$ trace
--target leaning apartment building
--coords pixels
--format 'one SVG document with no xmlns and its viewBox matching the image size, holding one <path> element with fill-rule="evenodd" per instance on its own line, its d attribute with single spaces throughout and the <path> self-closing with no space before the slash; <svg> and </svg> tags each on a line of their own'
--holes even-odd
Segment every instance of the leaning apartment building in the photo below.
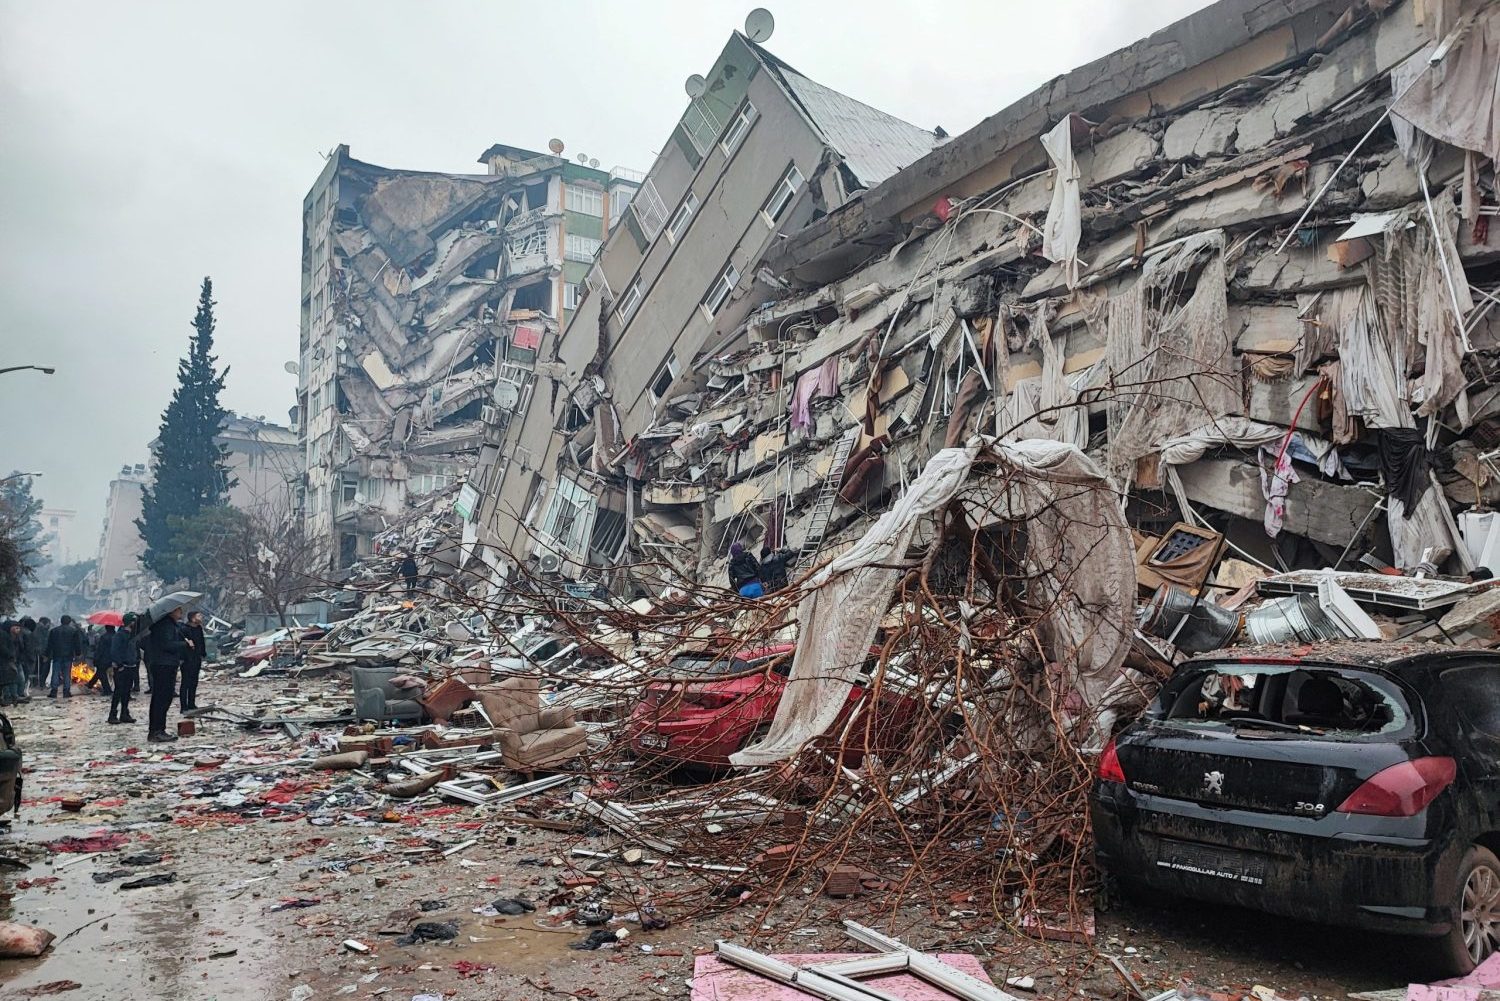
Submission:
<svg viewBox="0 0 1500 1001">
<path fill-rule="evenodd" d="M 533 390 L 533 365 L 544 339 L 555 336 L 576 308 L 589 264 L 639 185 L 639 173 L 621 168 L 606 171 L 585 155 L 569 161 L 555 139 L 548 154 L 497 144 L 479 156 L 487 172 L 462 175 L 385 168 L 354 159 L 340 144 L 304 200 L 298 410 L 306 474 L 300 501 L 309 537 L 325 541 L 339 567 L 372 553 L 372 538 L 405 511 L 409 503 L 448 488 L 471 472 L 485 440 Z"/>
<path fill-rule="evenodd" d="M 1182 521 L 1219 535 L 1244 558 L 1275 567 L 1351 566 L 1356 559 L 1459 570 L 1476 561 L 1482 517 L 1500 498 L 1500 236 L 1494 163 L 1500 156 L 1500 3 L 1222 0 L 1168 28 L 1053 80 L 951 140 L 899 122 L 813 83 L 739 35 L 732 38 L 584 281 L 573 317 L 544 331 L 517 407 L 485 429 L 457 516 L 489 565 L 580 578 L 717 580 L 729 543 L 788 545 L 807 561 L 865 530 L 937 450 L 980 434 L 1073 442 L 1109 469 L 1144 547 Z"/>
</svg>

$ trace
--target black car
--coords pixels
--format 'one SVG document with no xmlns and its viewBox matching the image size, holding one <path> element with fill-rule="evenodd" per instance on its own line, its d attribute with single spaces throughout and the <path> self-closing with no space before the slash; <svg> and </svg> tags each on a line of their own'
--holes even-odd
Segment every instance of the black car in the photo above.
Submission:
<svg viewBox="0 0 1500 1001">
<path fill-rule="evenodd" d="M 1232 904 L 1290 917 L 1425 937 L 1429 969 L 1465 974 L 1500 945 L 1500 654 L 1431 646 L 1364 643 L 1310 648 L 1224 651 L 1180 665 L 1141 720 L 1124 729 L 1103 751 L 1091 804 L 1099 863 L 1126 889 Z"/>
</svg>

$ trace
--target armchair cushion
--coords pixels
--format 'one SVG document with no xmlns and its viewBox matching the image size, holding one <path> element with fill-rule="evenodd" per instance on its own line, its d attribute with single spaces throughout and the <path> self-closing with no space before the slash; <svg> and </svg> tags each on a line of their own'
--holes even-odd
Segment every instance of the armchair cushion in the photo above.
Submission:
<svg viewBox="0 0 1500 1001">
<path fill-rule="evenodd" d="M 573 723 L 572 711 L 562 708 L 540 708 L 540 683 L 534 678 L 511 677 L 479 689 L 475 693 L 491 723 L 499 731 L 501 748 L 506 766 L 518 770 L 531 770 L 560 762 L 577 755 L 586 745 L 586 731 Z"/>
</svg>

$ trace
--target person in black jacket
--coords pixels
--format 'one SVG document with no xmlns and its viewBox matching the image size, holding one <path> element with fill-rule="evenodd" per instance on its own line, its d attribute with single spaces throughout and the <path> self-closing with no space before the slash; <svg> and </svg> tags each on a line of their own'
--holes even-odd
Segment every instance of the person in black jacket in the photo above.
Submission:
<svg viewBox="0 0 1500 1001">
<path fill-rule="evenodd" d="M 130 715 L 128 708 L 130 696 L 140 683 L 138 670 L 140 655 L 134 634 L 134 626 L 137 616 L 133 613 L 125 613 L 123 626 L 115 632 L 110 656 L 114 679 L 114 688 L 107 724 L 128 724 L 136 722 Z"/>
<path fill-rule="evenodd" d="M 189 650 L 184 654 L 182 662 L 182 676 L 180 692 L 180 709 L 183 714 L 197 709 L 196 696 L 199 678 L 204 656 L 205 642 L 202 612 L 195 611 L 187 616 L 187 623 L 182 629 L 183 636 L 191 645 Z"/>
<path fill-rule="evenodd" d="M 767 594 L 773 593 L 786 587 L 789 581 L 789 569 L 797 554 L 790 549 L 782 548 L 776 550 L 763 546 L 760 555 L 760 578 Z"/>
<path fill-rule="evenodd" d="M 21 647 L 20 633 L 21 629 L 19 622 L 7 620 L 0 624 L 0 706 L 12 706 L 19 697 L 19 679 L 20 675 L 19 658 Z"/>
<path fill-rule="evenodd" d="M 29 688 L 40 683 L 36 680 L 37 668 L 41 654 L 37 633 L 37 623 L 28 616 L 21 618 L 22 633 L 21 638 L 21 654 L 19 662 L 21 690 L 20 702 L 30 702 Z"/>
<path fill-rule="evenodd" d="M 759 598 L 765 593 L 760 578 L 761 567 L 755 559 L 740 542 L 733 542 L 730 548 L 730 559 L 727 567 L 731 589 L 744 597 Z"/>
<path fill-rule="evenodd" d="M 49 698 L 56 698 L 58 689 L 62 688 L 65 697 L 71 697 L 71 669 L 73 664 L 83 656 L 85 649 L 83 633 L 68 615 L 63 615 L 59 623 L 48 635 L 48 655 L 51 661 L 52 673 L 50 683 Z"/>
<path fill-rule="evenodd" d="M 114 625 L 105 625 L 101 631 L 95 636 L 91 658 L 94 669 L 94 673 L 85 687 L 90 688 L 101 684 L 101 694 L 112 695 L 110 680 L 110 669 L 115 629 Z"/>
<path fill-rule="evenodd" d="M 188 649 L 188 643 L 182 635 L 183 608 L 179 606 L 164 617 L 152 623 L 145 641 L 143 652 L 151 684 L 151 697 L 148 722 L 148 741 L 155 743 L 177 740 L 176 736 L 166 731 L 166 722 L 171 703 L 176 691 L 178 668 Z"/>
<path fill-rule="evenodd" d="M 407 593 L 410 594 L 417 590 L 419 585 L 419 568 L 413 552 L 407 551 L 399 566 L 399 572 L 405 581 Z"/>
<path fill-rule="evenodd" d="M 43 615 L 38 621 L 36 629 L 37 661 L 34 678 L 36 687 L 40 688 L 46 684 L 50 660 L 49 647 L 49 637 L 53 626 L 49 617 Z"/>
</svg>

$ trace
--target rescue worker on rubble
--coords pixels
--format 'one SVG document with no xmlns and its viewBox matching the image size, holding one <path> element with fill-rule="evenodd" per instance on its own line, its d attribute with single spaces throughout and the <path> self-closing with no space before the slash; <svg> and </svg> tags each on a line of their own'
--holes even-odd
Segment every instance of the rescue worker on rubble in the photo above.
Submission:
<svg viewBox="0 0 1500 1001">
<path fill-rule="evenodd" d="M 102 695 L 112 695 L 112 687 L 110 681 L 110 669 L 114 637 L 116 626 L 106 625 L 94 637 L 91 657 L 94 673 L 84 688 L 92 688 L 99 684 Z"/>
<path fill-rule="evenodd" d="M 197 709 L 196 696 L 200 672 L 204 658 L 205 640 L 203 625 L 203 612 L 193 611 L 187 615 L 183 635 L 190 645 L 182 660 L 182 674 L 179 698 L 180 711 L 184 714 Z"/>
<path fill-rule="evenodd" d="M 408 596 L 418 589 L 419 568 L 414 555 L 411 551 L 407 551 L 399 566 L 399 573 L 405 580 Z"/>
<path fill-rule="evenodd" d="M 178 670 L 189 644 L 182 634 L 183 607 L 175 608 L 166 616 L 152 623 L 145 641 L 143 652 L 151 685 L 151 697 L 148 721 L 148 741 L 154 743 L 174 741 L 178 738 L 166 731 L 166 722 L 171 703 L 176 691 Z"/>
<path fill-rule="evenodd" d="M 761 567 L 740 542 L 733 542 L 730 548 L 730 559 L 728 565 L 728 574 L 731 589 L 744 598 L 761 598 L 765 592 L 760 578 Z"/>
<path fill-rule="evenodd" d="M 763 546 L 760 553 L 760 579 L 766 593 L 774 593 L 786 587 L 789 581 L 790 566 L 796 555 L 792 550 L 784 547 L 773 550 L 768 546 Z"/>
<path fill-rule="evenodd" d="M 123 626 L 114 633 L 110 657 L 114 684 L 111 704 L 107 724 L 129 724 L 137 722 L 129 713 L 128 706 L 131 694 L 139 685 L 139 667 L 140 653 L 133 630 L 138 617 L 133 611 L 123 615 Z"/>
</svg>

